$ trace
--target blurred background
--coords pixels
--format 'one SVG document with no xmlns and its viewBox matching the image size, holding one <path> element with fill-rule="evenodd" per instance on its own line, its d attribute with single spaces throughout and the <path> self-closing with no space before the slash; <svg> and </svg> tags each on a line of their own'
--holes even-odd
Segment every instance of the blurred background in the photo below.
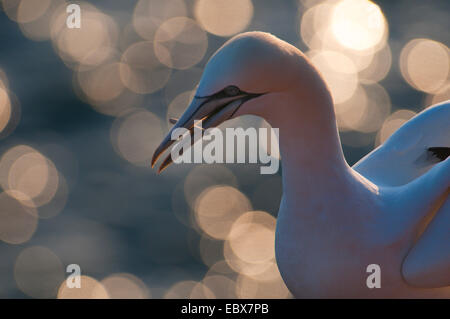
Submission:
<svg viewBox="0 0 450 319">
<path fill-rule="evenodd" d="M 128 1 L 0 0 L 0 298 L 291 298 L 280 277 L 274 259 L 274 228 L 281 195 L 281 171 L 275 175 L 259 175 L 259 165 L 172 165 L 159 177 L 149 166 L 151 155 L 169 128 L 168 118 L 180 115 L 186 107 L 208 59 L 227 39 L 240 32 L 254 30 L 270 32 L 300 48 L 322 72 L 332 91 L 343 147 L 348 162 L 352 164 L 385 140 L 403 123 L 428 106 L 450 98 L 449 63 L 450 2 L 410 0 L 387 1 L 343 0 L 138 0 Z M 64 283 L 68 264 L 79 264 L 82 276 L 82 289 L 68 289 Z M 81 29 L 68 29 L 66 8 L 70 2 L 81 5 Z M 246 116 L 225 124 L 244 127 L 269 125 L 259 118 Z"/>
</svg>

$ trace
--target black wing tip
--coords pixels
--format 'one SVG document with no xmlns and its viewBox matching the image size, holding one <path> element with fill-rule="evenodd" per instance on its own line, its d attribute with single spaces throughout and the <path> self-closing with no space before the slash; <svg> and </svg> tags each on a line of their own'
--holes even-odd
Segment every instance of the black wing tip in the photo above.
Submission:
<svg viewBox="0 0 450 319">
<path fill-rule="evenodd" d="M 450 147 L 431 147 L 428 149 L 429 154 L 433 155 L 432 156 L 440 161 L 443 161 L 447 159 L 450 155 Z"/>
</svg>

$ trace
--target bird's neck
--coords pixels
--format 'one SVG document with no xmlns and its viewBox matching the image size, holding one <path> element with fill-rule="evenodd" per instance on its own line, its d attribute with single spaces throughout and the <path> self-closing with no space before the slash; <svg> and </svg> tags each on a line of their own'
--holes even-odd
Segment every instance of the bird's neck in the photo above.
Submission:
<svg viewBox="0 0 450 319">
<path fill-rule="evenodd" d="M 269 120 L 272 126 L 279 128 L 280 148 L 281 155 L 284 195 L 289 196 L 291 191 L 296 193 L 292 196 L 298 196 L 298 193 L 310 194 L 318 190 L 323 190 L 328 187 L 336 188 L 348 181 L 349 167 L 345 160 L 342 150 L 336 122 L 332 99 L 326 85 L 320 83 L 314 90 L 295 90 L 283 93 L 283 106 L 279 112 Z"/>
</svg>

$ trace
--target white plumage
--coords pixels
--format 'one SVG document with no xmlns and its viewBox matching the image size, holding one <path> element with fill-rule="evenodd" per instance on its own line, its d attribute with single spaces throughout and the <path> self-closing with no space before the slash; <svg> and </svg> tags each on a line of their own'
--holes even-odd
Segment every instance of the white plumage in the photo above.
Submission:
<svg viewBox="0 0 450 319">
<path fill-rule="evenodd" d="M 345 162 L 338 134 L 331 95 L 321 74 L 298 49 L 267 33 L 251 32 L 236 36 L 217 51 L 207 65 L 195 95 L 203 98 L 195 98 L 174 128 L 181 127 L 191 128 L 195 119 L 204 118 L 204 128 L 215 126 L 232 117 L 248 114 L 261 116 L 280 131 L 280 148 L 283 167 L 283 196 L 277 222 L 276 243 L 277 264 L 288 287 L 296 297 L 399 297 L 403 298 L 430 297 L 450 297 L 450 159 L 440 158 L 430 151 L 429 147 L 441 147 L 444 152 L 450 147 L 450 102 L 441 103 L 422 112 L 405 124 L 382 145 L 351 167 Z M 378 264 L 381 268 L 381 289 L 369 289 L 366 285 L 368 264 Z M 172 144 L 169 134 L 156 151 L 152 163 Z M 232 95 L 227 95 L 230 84 L 240 89 Z M 170 154 L 162 165 L 162 170 L 171 163 Z M 430 219 L 428 227 L 422 232 Z"/>
</svg>

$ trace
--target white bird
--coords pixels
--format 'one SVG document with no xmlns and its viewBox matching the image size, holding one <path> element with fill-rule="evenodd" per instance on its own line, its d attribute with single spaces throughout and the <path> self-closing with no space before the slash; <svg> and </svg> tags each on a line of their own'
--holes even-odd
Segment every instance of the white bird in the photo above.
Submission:
<svg viewBox="0 0 450 319">
<path fill-rule="evenodd" d="M 234 37 L 224 44 L 212 57 L 206 66 L 193 100 L 173 129 L 183 127 L 192 129 L 194 120 L 203 119 L 203 128 L 214 127 L 231 118 L 249 114 L 260 116 L 279 130 L 281 159 L 283 164 L 282 180 L 283 194 L 277 221 L 275 245 L 277 265 L 286 284 L 295 297 L 318 298 L 338 297 L 367 298 L 450 298 L 450 158 L 450 101 L 428 108 L 406 123 L 383 144 L 351 167 L 345 161 L 339 138 L 331 94 L 321 74 L 299 49 L 267 33 L 249 32 Z M 366 283 L 368 275 L 366 267 L 372 263 L 380 266 L 381 288 L 369 288 Z M 152 162 L 152 168 L 161 154 L 172 145 L 170 132 L 155 152 Z M 170 154 L 161 165 L 160 170 L 168 166 L 172 161 Z"/>
</svg>

